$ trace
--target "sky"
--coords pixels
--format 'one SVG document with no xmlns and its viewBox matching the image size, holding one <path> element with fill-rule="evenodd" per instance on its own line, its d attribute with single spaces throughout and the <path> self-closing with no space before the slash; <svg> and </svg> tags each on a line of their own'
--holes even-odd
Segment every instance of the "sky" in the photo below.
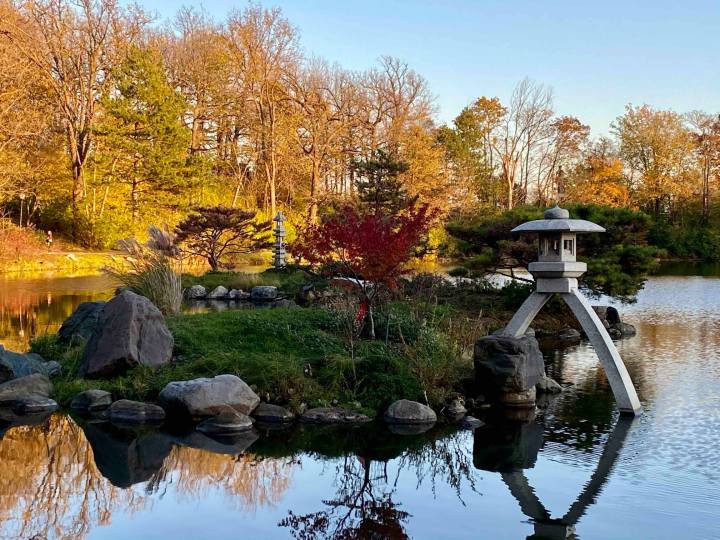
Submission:
<svg viewBox="0 0 720 540">
<path fill-rule="evenodd" d="M 507 101 L 516 83 L 525 77 L 553 88 L 557 114 L 573 115 L 591 126 L 595 135 L 608 135 L 612 121 L 622 113 L 626 104 L 645 104 L 685 112 L 698 109 L 720 114 L 720 0 L 610 0 L 600 1 L 566 0 L 444 0 L 264 0 L 260 5 L 279 8 L 299 31 L 305 52 L 358 71 L 372 67 L 382 54 L 402 58 L 427 80 L 436 99 L 438 123 L 451 122 L 464 106 L 483 95 Z M 248 5 L 241 1 L 206 0 L 184 4 L 201 7 L 219 20 L 230 10 Z M 181 4 L 168 0 L 142 0 L 138 2 L 162 19 L 171 18 Z"/>
</svg>

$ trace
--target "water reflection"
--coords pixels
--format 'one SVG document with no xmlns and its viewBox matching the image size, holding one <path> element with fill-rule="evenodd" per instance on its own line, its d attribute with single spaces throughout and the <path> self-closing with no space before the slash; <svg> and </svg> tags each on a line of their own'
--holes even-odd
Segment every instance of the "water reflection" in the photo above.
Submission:
<svg viewBox="0 0 720 540">
<path fill-rule="evenodd" d="M 638 328 L 638 336 L 617 343 L 637 386 L 646 412 L 633 424 L 620 420 L 606 379 L 592 348 L 584 343 L 563 351 L 547 351 L 547 358 L 554 377 L 567 386 L 563 394 L 543 399 L 535 418 L 482 416 L 487 425 L 473 433 L 440 426 L 422 435 L 396 436 L 383 426 L 366 425 L 353 429 L 302 427 L 280 430 L 262 428 L 238 438 L 217 440 L 195 432 L 122 430 L 105 423 L 89 423 L 61 415 L 34 418 L 31 426 L 12 415 L 0 414 L 0 537 L 26 539 L 38 534 L 50 538 L 235 538 L 241 534 L 250 538 L 525 538 L 702 539 L 716 537 L 720 502 L 717 498 L 720 418 L 720 279 L 653 277 L 632 306 L 622 306 L 623 317 Z"/>
<path fill-rule="evenodd" d="M 536 421 L 532 413 L 523 421 L 503 419 L 495 425 L 487 425 L 475 431 L 474 463 L 477 468 L 499 474 L 512 495 L 517 501 L 522 512 L 533 521 L 534 533 L 527 539 L 563 540 L 576 538 L 575 527 L 580 519 L 595 501 L 609 477 L 635 419 L 620 417 L 602 447 L 602 451 L 592 476 L 565 514 L 559 518 L 553 518 L 540 499 L 524 474 L 524 470 L 535 467 L 539 451 L 543 445 L 544 427 Z"/>
<path fill-rule="evenodd" d="M 82 302 L 106 299 L 110 297 L 114 288 L 113 282 L 106 276 L 100 275 L 73 277 L 20 278 L 16 276 L 0 275 L 0 341 L 8 350 L 19 351 L 27 350 L 30 340 L 36 336 L 57 331 L 64 320 L 71 315 L 75 308 Z"/>
</svg>

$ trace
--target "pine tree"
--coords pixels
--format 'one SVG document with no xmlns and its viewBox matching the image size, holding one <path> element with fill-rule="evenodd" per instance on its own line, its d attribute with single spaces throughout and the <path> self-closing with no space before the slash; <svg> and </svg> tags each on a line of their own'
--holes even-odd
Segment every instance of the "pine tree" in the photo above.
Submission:
<svg viewBox="0 0 720 540">
<path fill-rule="evenodd" d="M 380 149 L 373 152 L 371 157 L 355 161 L 353 167 L 355 174 L 355 184 L 360 202 L 367 207 L 374 213 L 382 213 L 388 215 L 396 215 L 409 205 L 412 201 L 403 186 L 399 176 L 408 170 L 408 164 L 387 151 Z"/>
<path fill-rule="evenodd" d="M 106 164 L 113 181 L 127 186 L 127 194 L 133 225 L 137 226 L 143 208 L 175 208 L 181 204 L 177 197 L 191 182 L 193 167 L 188 161 L 187 152 L 190 142 L 190 131 L 183 125 L 182 116 L 186 110 L 186 104 L 182 96 L 173 89 L 167 80 L 162 60 L 153 50 L 136 48 L 131 50 L 115 75 L 115 82 L 112 92 L 103 99 L 105 114 L 99 133 L 107 150 Z"/>
</svg>

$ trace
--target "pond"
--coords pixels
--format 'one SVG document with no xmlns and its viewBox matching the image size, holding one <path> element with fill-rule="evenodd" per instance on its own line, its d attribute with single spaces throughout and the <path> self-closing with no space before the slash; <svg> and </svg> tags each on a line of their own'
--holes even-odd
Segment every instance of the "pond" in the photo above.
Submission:
<svg viewBox="0 0 720 540">
<path fill-rule="evenodd" d="M 235 439 L 215 440 L 193 433 L 126 431 L 57 414 L 34 425 L 4 427 L 0 448 L 0 538 L 34 537 L 87 539 L 234 538 L 468 538 L 511 539 L 540 538 L 611 539 L 720 539 L 720 474 L 717 470 L 720 455 L 720 286 L 719 278 L 695 276 L 662 276 L 651 278 L 635 304 L 619 307 L 625 320 L 637 326 L 637 336 L 617 343 L 644 405 L 644 414 L 634 421 L 618 419 L 609 387 L 589 344 L 546 352 L 553 376 L 567 387 L 562 395 L 545 403 L 534 417 L 484 416 L 485 426 L 473 432 L 440 426 L 420 436 L 393 435 L 381 424 L 352 429 L 304 428 L 277 431 L 264 429 Z M 36 326 L 50 325 L 50 315 Z"/>
</svg>

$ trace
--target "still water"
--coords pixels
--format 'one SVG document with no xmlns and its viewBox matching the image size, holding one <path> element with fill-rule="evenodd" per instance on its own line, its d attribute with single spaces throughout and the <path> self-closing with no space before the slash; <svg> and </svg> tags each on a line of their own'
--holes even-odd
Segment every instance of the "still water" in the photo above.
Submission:
<svg viewBox="0 0 720 540">
<path fill-rule="evenodd" d="M 473 433 L 442 426 L 418 437 L 393 435 L 382 425 L 352 429 L 296 428 L 285 431 L 262 431 L 221 442 L 198 434 L 122 430 L 57 414 L 29 426 L 6 426 L 0 444 L 0 538 L 137 539 L 313 538 L 522 539 L 530 538 L 629 539 L 720 539 L 720 435 L 720 279 L 711 277 L 667 276 L 651 278 L 634 305 L 619 307 L 625 320 L 637 326 L 638 336 L 617 343 L 643 400 L 644 414 L 634 421 L 618 420 L 609 386 L 588 344 L 546 353 L 553 376 L 567 387 L 562 396 L 548 401 L 535 417 L 511 419 L 485 415 L 486 425 Z M 64 302 L 56 291 L 34 329 L 55 326 L 48 308 Z M 106 288 L 83 295 L 106 294 Z"/>
</svg>

